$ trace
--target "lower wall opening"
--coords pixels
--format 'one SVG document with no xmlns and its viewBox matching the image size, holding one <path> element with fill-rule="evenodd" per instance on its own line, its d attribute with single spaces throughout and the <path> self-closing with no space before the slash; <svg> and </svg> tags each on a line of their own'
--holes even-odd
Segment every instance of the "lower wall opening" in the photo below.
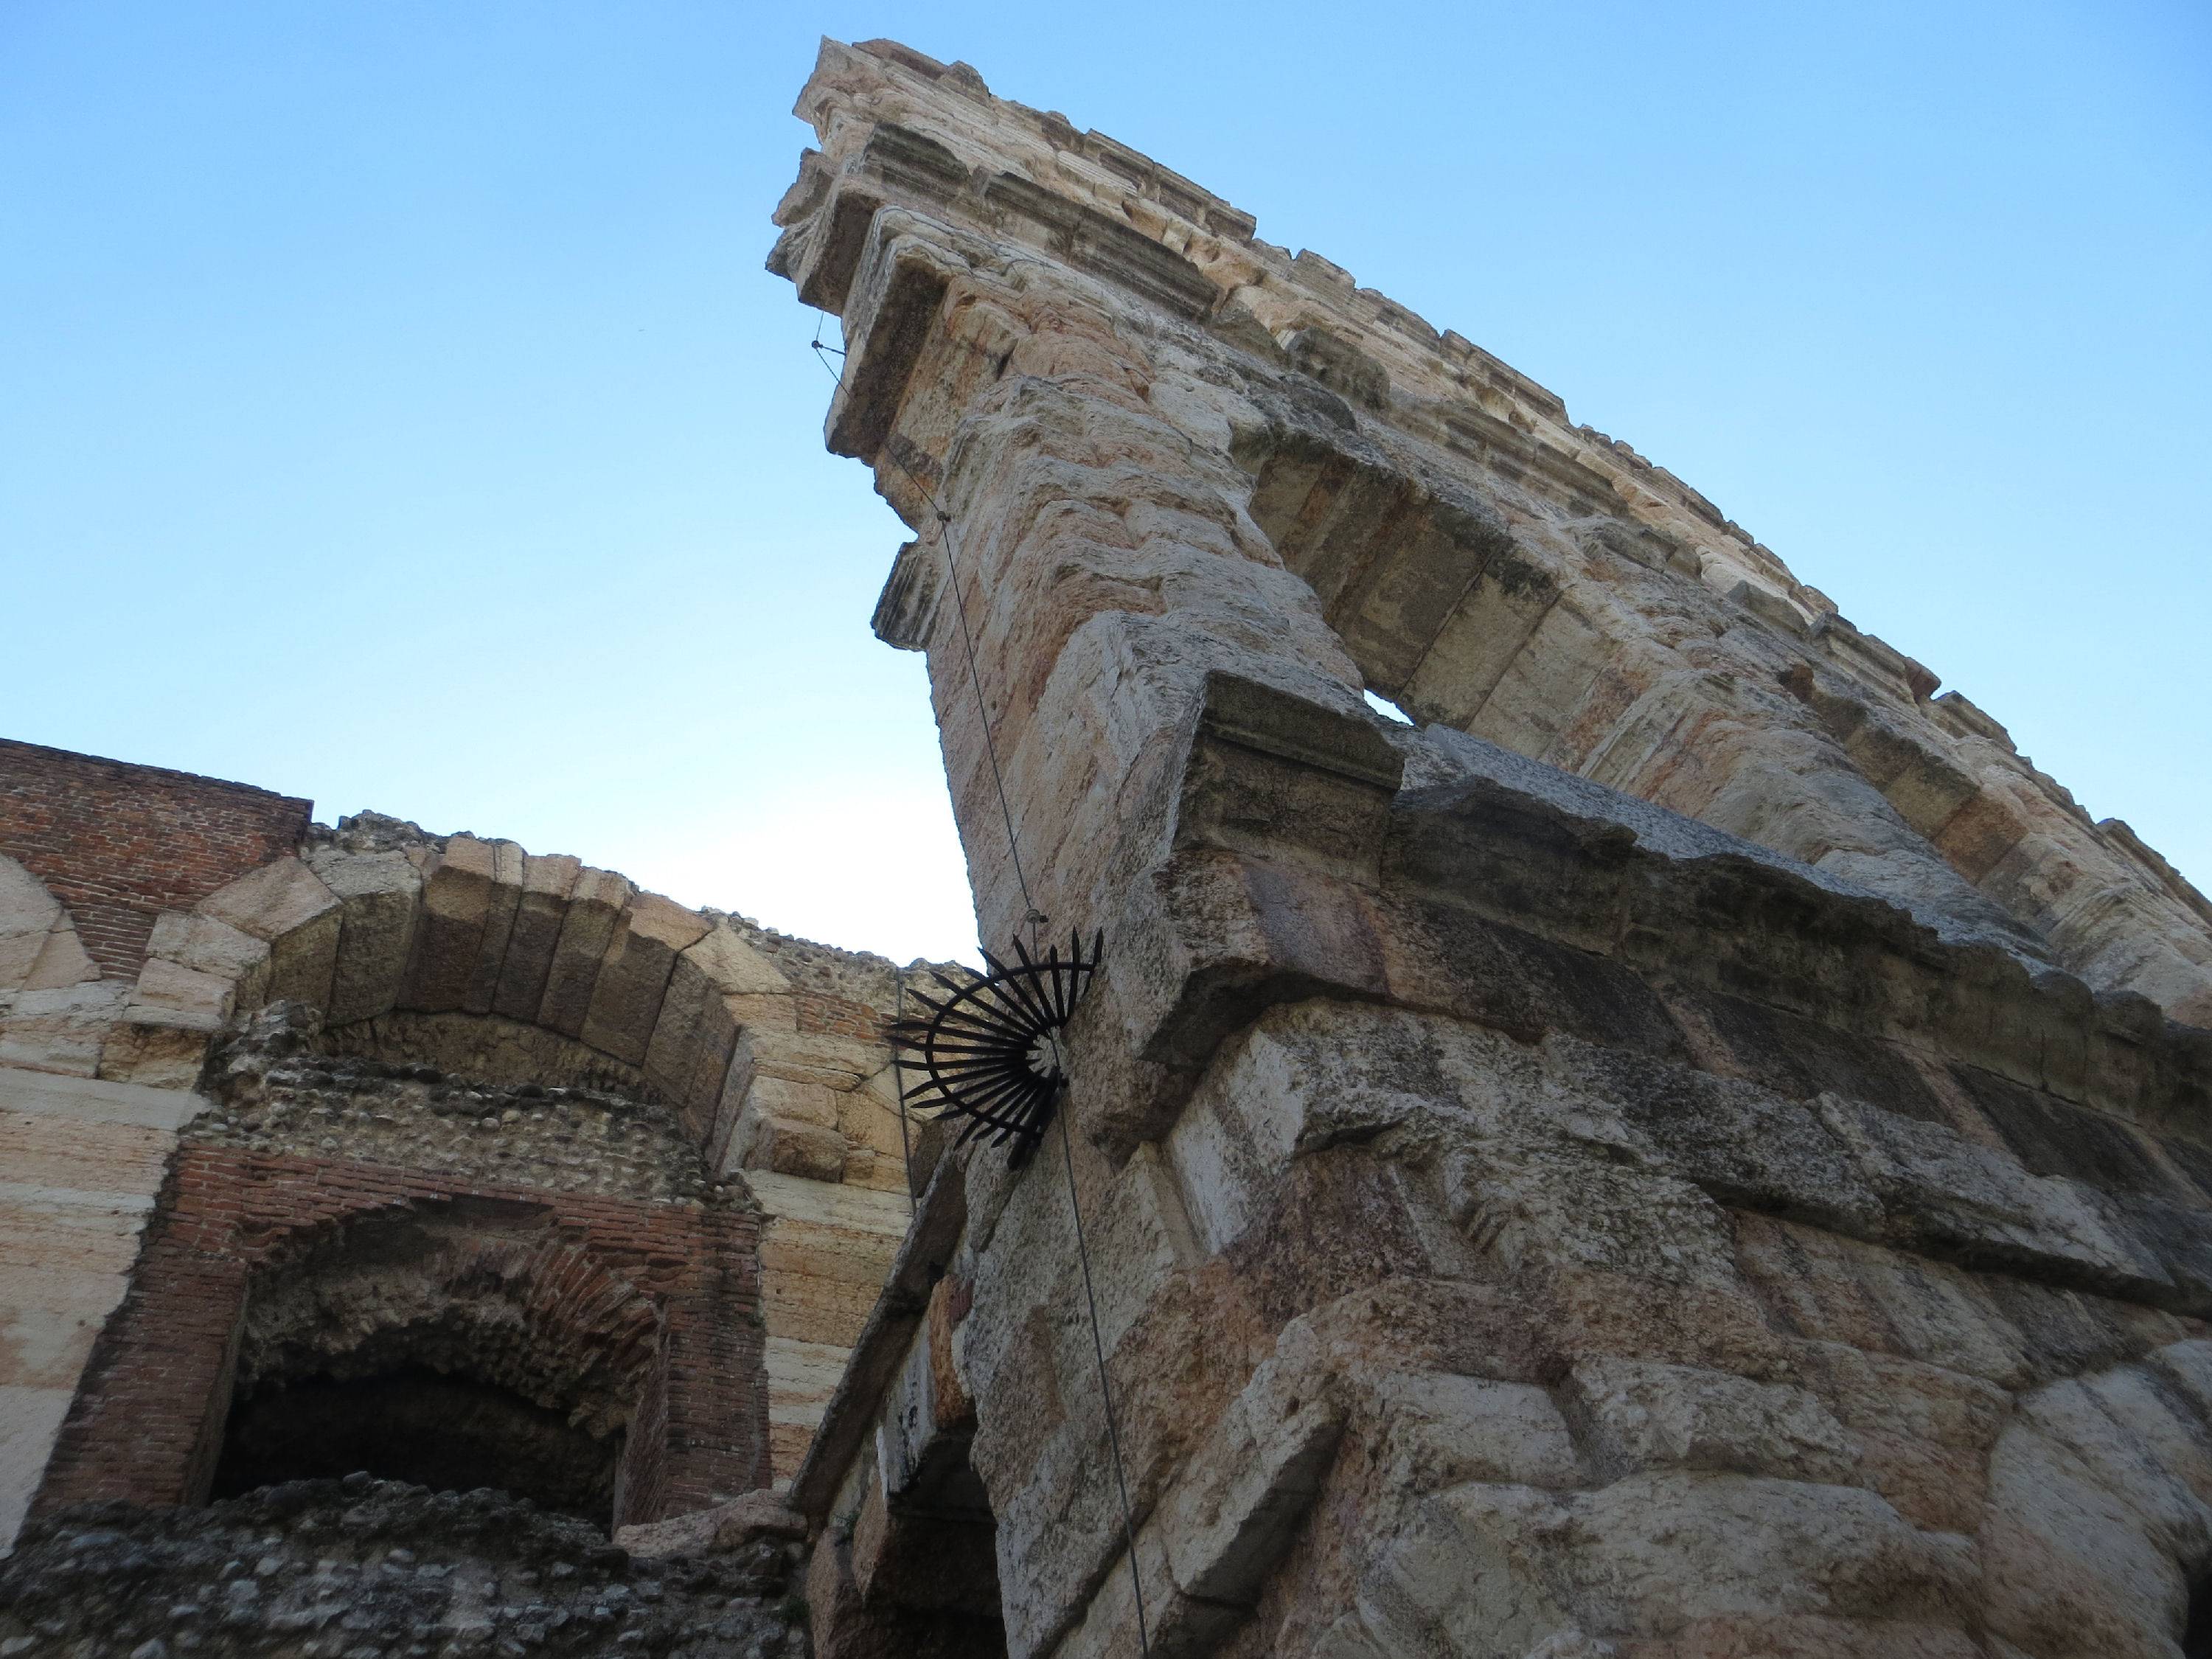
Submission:
<svg viewBox="0 0 2212 1659">
<path fill-rule="evenodd" d="M 567 1416 L 503 1388 L 410 1364 L 375 1375 L 343 1378 L 324 1376 L 291 1379 L 261 1388 L 234 1403 L 226 1426 L 210 1494 L 218 1500 L 292 1480 L 342 1477 L 357 1472 L 439 1490 L 466 1491 L 485 1486 L 530 1499 L 544 1509 L 611 1526 L 623 1437 L 619 1432 L 599 1438 L 570 1424 Z"/>
</svg>

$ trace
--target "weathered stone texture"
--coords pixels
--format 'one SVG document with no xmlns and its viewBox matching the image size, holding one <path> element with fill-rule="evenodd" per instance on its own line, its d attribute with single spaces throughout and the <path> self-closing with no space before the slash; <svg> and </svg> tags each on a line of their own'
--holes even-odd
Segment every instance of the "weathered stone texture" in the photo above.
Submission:
<svg viewBox="0 0 2212 1659">
<path fill-rule="evenodd" d="M 763 1224 L 775 1237 L 765 1314 L 756 1287 L 712 1316 L 727 1328 L 689 1338 L 711 1376 L 754 1415 L 739 1431 L 665 1418 L 697 1390 L 647 1384 L 629 1443 L 681 1449 L 625 1474 L 631 1516 L 789 1475 L 890 1261 L 908 1204 L 883 1023 L 896 1010 L 897 975 L 889 963 L 781 939 L 738 918 L 690 911 L 578 861 L 364 813 L 153 919 L 135 979 L 103 978 L 53 893 L 17 860 L 0 862 L 0 1100 L 45 1101 L 49 1118 L 0 1118 L 27 1173 L 0 1194 L 0 1231 L 18 1230 L 27 1276 L 10 1308 L 0 1526 L 10 1535 L 35 1491 L 106 1492 L 100 1460 L 123 1442 L 52 1454 L 71 1401 L 173 1397 L 154 1377 L 173 1357 L 216 1398 L 230 1398 L 222 1346 L 239 1286 L 171 1273 L 125 1322 L 144 1352 L 86 1371 L 96 1338 L 122 1296 L 146 1218 L 185 1200 L 161 1194 L 180 1122 L 216 1098 L 181 1155 L 264 1175 L 224 1176 L 343 1212 L 365 1192 L 403 1206 L 494 1193 L 501 1204 L 746 1206 L 745 1170 L 768 1170 L 775 1200 L 727 1271 L 751 1279 Z M 223 1431 L 191 1415 L 170 1425 L 134 1495 L 199 1490 Z M 795 1178 L 772 1173 L 792 1158 L 757 1128 L 786 1115 L 802 1099 L 812 1147 Z M 387 1414 L 438 1411 L 442 1383 L 397 1382 L 372 1406 Z M 553 1431 L 457 1395 L 446 1403 L 494 1434 Z M 273 1448 L 313 1438 L 313 1401 L 254 1431 Z M 540 1462 L 586 1480 L 593 1455 L 554 1438 Z M 161 1122 L 108 1128 L 101 1113 L 150 1097 Z M 467 1297 L 434 1285 L 422 1294 L 459 1308 Z"/>
<path fill-rule="evenodd" d="M 637 1654 L 681 1659 L 759 1659 L 806 1652 L 804 1628 L 791 1618 L 789 1545 L 767 1539 L 720 1555 L 705 1548 L 637 1561 L 592 1526 L 488 1490 L 439 1492 L 356 1476 L 291 1482 L 204 1508 L 148 1510 L 121 1504 L 90 1505 L 41 1519 L 0 1568 L 0 1639 L 15 1653 L 66 1652 L 100 1659 L 191 1651 L 226 1659 L 360 1651 L 496 1652 L 505 1649 L 551 1656 Z"/>
<path fill-rule="evenodd" d="M 2167 1383 L 2212 1319 L 2212 908 L 2119 826 L 2094 824 L 1972 704 L 1850 623 L 1707 501 L 1467 341 L 1430 325 L 1154 162 L 895 43 L 827 44 L 797 108 L 820 137 L 781 206 L 772 267 L 842 322 L 847 357 L 825 432 L 912 526 L 875 614 L 881 637 L 922 651 L 986 939 L 1015 934 L 1030 906 L 1109 943 L 1106 965 L 1067 1038 L 1080 1250 L 1054 1143 L 1024 1166 L 984 1152 L 944 1163 L 792 1492 L 820 1533 L 811 1581 L 829 1655 L 972 1640 L 897 1564 L 946 1514 L 905 1472 L 936 1460 L 989 1525 L 1009 1654 L 1133 1655 L 1140 1585 L 1153 1653 L 1248 1656 L 2038 1655 L 2173 1652 L 2207 1547 L 2197 1492 L 2212 1426 Z M 799 1166 L 819 1106 L 787 1092 L 738 1144 Z M 943 1373 L 973 1419 L 939 1425 L 915 1380 Z M 1378 720 L 1361 692 L 1395 699 L 1418 726 Z M 1119 1411 L 1109 1435 L 1089 1312 Z"/>
</svg>

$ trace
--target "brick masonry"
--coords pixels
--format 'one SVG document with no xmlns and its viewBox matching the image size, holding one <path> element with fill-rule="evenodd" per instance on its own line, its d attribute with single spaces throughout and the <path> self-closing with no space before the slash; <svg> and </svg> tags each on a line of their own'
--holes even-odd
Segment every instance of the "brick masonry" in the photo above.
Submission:
<svg viewBox="0 0 2212 1659">
<path fill-rule="evenodd" d="M 649 1520 L 695 1509 L 764 1483 L 766 1459 L 756 1214 L 728 1205 L 660 1204 L 440 1176 L 382 1164 L 202 1145 L 185 1148 L 173 1167 L 124 1305 L 101 1337 L 39 1493 L 34 1513 L 100 1498 L 159 1504 L 202 1501 L 219 1451 L 243 1321 L 255 1285 L 366 1218 L 478 1204 L 535 1216 L 541 1249 L 563 1261 L 532 1287 L 545 1326 L 597 1327 L 607 1297 L 629 1290 L 658 1306 L 663 1333 L 629 1425 L 620 1521 Z"/>
<path fill-rule="evenodd" d="M 83 945 L 107 978 L 132 979 L 143 963 L 154 919 L 164 908 L 185 909 L 226 884 L 296 848 L 307 830 L 313 803 L 240 784 L 0 738 L 0 849 L 40 878 L 70 913 Z"/>
</svg>

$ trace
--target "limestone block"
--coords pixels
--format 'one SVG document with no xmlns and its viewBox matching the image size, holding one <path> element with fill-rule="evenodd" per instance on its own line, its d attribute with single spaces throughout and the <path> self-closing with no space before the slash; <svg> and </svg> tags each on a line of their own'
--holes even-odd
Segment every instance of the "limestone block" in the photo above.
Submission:
<svg viewBox="0 0 2212 1659">
<path fill-rule="evenodd" d="M 483 927 L 479 940 L 477 958 L 464 994 L 462 1006 L 470 1013 L 490 1012 L 500 983 L 513 927 L 520 904 L 526 871 L 526 854 L 520 845 L 508 840 L 493 843 L 492 886 L 487 898 Z"/>
<path fill-rule="evenodd" d="M 678 955 L 706 935 L 709 925 L 696 914 L 657 894 L 640 894 L 632 898 L 611 938 L 596 979 L 580 1034 L 586 1043 L 636 1065 L 643 1062 Z"/>
<path fill-rule="evenodd" d="M 1914 1529 L 1876 1496 L 1854 1488 L 1683 1471 L 1628 1477 L 1594 1492 L 1563 1500 L 1520 1487 L 1470 1485 L 1425 1501 L 1405 1547 L 1387 1553 L 1371 1585 L 1362 1585 L 1361 1610 L 1386 1638 L 1408 1632 L 1402 1614 L 1389 1610 L 1389 1589 L 1437 1621 L 1463 1651 L 1512 1651 L 1515 1639 L 1533 1645 L 1565 1625 L 1613 1631 L 1668 1630 L 1700 1618 L 1822 1615 L 1948 1623 L 1978 1591 L 1974 1553 L 1969 1540 Z"/>
<path fill-rule="evenodd" d="M 46 945 L 48 934 L 69 926 L 64 908 L 37 878 L 14 860 L 0 854 L 0 997 L 23 987 Z"/>
<path fill-rule="evenodd" d="M 199 1079 L 216 1032 L 202 1025 L 171 1024 L 145 1010 L 128 1010 L 126 1018 L 111 1028 L 100 1054 L 95 1075 L 103 1079 L 179 1090 L 192 1088 Z"/>
<path fill-rule="evenodd" d="M 300 858 L 279 858 L 217 890 L 196 906 L 197 912 L 228 924 L 270 945 L 269 998 L 298 1000 L 319 1008 L 327 1005 L 342 917 L 341 902 Z"/>
<path fill-rule="evenodd" d="M 1703 1191 L 1689 1182 L 1586 1157 L 1564 1157 L 1540 1151 L 1501 1158 L 1488 1150 L 1454 1154 L 1447 1159 L 1444 1188 L 1455 1217 L 1478 1243 L 1496 1250 L 1509 1266 L 1518 1270 L 1542 1266 L 1596 1270 L 1639 1279 L 1731 1292 L 1738 1287 L 1729 1218 Z"/>
<path fill-rule="evenodd" d="M 787 1484 L 804 1456 L 842 1375 L 851 1352 L 850 1344 L 809 1341 L 770 1334 L 763 1342 L 771 1467 L 775 1481 Z"/>
<path fill-rule="evenodd" d="M 835 1129 L 774 1115 L 763 1115 L 753 1121 L 749 1137 L 735 1149 L 738 1167 L 762 1170 L 823 1182 L 839 1181 L 848 1151 L 845 1139 Z"/>
<path fill-rule="evenodd" d="M 716 988 L 728 996 L 787 994 L 792 988 L 788 978 L 765 954 L 751 946 L 732 928 L 726 925 L 713 928 L 684 951 L 685 959 L 698 969 Z"/>
<path fill-rule="evenodd" d="M 37 1388 L 0 1383 L 0 1551 L 12 1546 L 43 1474 L 75 1393 L 75 1387 Z"/>
<path fill-rule="evenodd" d="M 538 1022 L 574 1037 L 581 1033 L 599 975 L 621 916 L 636 890 L 627 879 L 613 872 L 585 866 L 578 874 L 555 947 L 538 1014 Z"/>
<path fill-rule="evenodd" d="M 860 1189 L 755 1168 L 745 1177 L 766 1213 L 760 1254 L 762 1306 L 769 1340 L 805 1345 L 788 1351 L 786 1361 L 794 1366 L 819 1364 L 826 1353 L 837 1356 L 825 1379 L 819 1372 L 792 1373 L 790 1398 L 817 1386 L 824 1401 L 848 1350 L 872 1310 L 909 1218 L 910 1202 L 902 1195 Z M 805 1419 L 808 1433 L 819 1416 Z"/>
<path fill-rule="evenodd" d="M 743 1079 L 743 1093 L 739 1105 L 740 1121 L 769 1115 L 828 1128 L 838 1127 L 841 1114 L 839 1092 L 817 1081 L 801 1080 L 757 1069 L 750 1034 L 738 1037 L 731 1063 L 731 1074 Z"/>
<path fill-rule="evenodd" d="M 419 916 L 399 1005 L 422 1012 L 437 1012 L 461 1008 L 474 979 L 493 898 L 493 888 L 500 857 L 499 847 L 469 836 L 453 836 L 424 871 Z"/>
<path fill-rule="evenodd" d="M 572 896 L 584 871 L 580 860 L 568 855 L 532 855 L 526 859 L 520 890 L 491 1006 L 492 1012 L 526 1021 L 536 1020 L 542 1005 Z"/>
<path fill-rule="evenodd" d="M 2172 1280 L 2152 1251 L 2112 1224 L 2094 1195 L 2070 1180 L 2034 1175 L 2011 1152 L 1970 1141 L 1943 1124 L 1927 1122 L 1824 1091 L 1816 1103 L 1822 1121 L 1850 1150 L 1889 1211 L 1895 1236 L 1922 1239 L 1988 1259 L 2040 1259 L 2045 1269 L 2068 1280 L 2106 1285 L 2122 1292 L 2174 1294 Z"/>
<path fill-rule="evenodd" d="M 2013 1388 L 2025 1385 L 2032 1376 L 2025 1337 L 1986 1288 L 1964 1270 L 1766 1218 L 1739 1215 L 1735 1224 L 1736 1245 L 1746 1276 L 1795 1329 L 1817 1340 L 1841 1342 L 1874 1352 L 1895 1354 Z"/>
<path fill-rule="evenodd" d="M 214 1031 L 228 1018 L 234 1008 L 234 987 L 229 978 L 213 973 L 198 971 L 159 957 L 149 956 L 129 995 L 125 1017 L 142 1023 L 167 1024 Z"/>
<path fill-rule="evenodd" d="M 158 916 L 149 938 L 149 954 L 198 972 L 216 975 L 232 982 L 234 1007 L 243 1009 L 257 1008 L 265 1000 L 270 951 L 267 943 L 210 915 L 169 911 Z"/>
<path fill-rule="evenodd" d="M 783 975 L 726 927 L 716 927 L 678 955 L 644 1060 L 645 1073 L 667 1094 L 708 1116 L 720 1096 L 739 1033 L 727 1004 L 731 994 L 757 994 L 789 988 Z"/>
<path fill-rule="evenodd" d="M 1391 1488 L 1411 1495 L 1424 1494 L 1474 1480 L 1563 1489 L 1580 1483 L 1582 1474 L 1571 1434 L 1548 1393 L 1534 1384 L 1439 1373 L 1395 1373 L 1382 1378 L 1376 1391 L 1387 1423 L 1382 1461 Z"/>
<path fill-rule="evenodd" d="M 129 988 L 121 981 L 95 980 L 56 988 L 20 991 L 5 1013 L 0 1013 L 0 1064 L 92 1078 L 97 1069 L 101 1047 L 126 998 Z"/>
<path fill-rule="evenodd" d="M 87 952 L 73 927 L 58 926 L 46 938 L 21 985 L 24 991 L 55 990 L 100 978 L 100 969 Z"/>
<path fill-rule="evenodd" d="M 2013 1412 L 2007 1391 L 1972 1376 L 1905 1358 L 1864 1352 L 1844 1343 L 1804 1343 L 1792 1356 L 1789 1369 L 1801 1384 L 1819 1397 L 1849 1433 L 1857 1450 L 1859 1482 L 1872 1486 L 1917 1525 L 1942 1531 L 1971 1533 L 1980 1527 L 1989 1450 Z"/>
<path fill-rule="evenodd" d="M 1856 1468 L 1856 1449 L 1844 1428 L 1814 1395 L 1802 1388 L 1767 1383 L 1692 1367 L 1621 1360 L 1584 1360 L 1573 1368 L 1572 1386 L 1604 1459 L 1617 1471 L 1672 1465 L 1722 1469 L 1823 1482 L 1849 1482 Z"/>
<path fill-rule="evenodd" d="M 2131 1366 L 2089 1379 L 2060 1381 L 2021 1400 L 2020 1417 L 2070 1453 L 2112 1494 L 2148 1523 L 2144 1531 L 2163 1549 L 2180 1559 L 2198 1559 L 2212 1544 L 2212 1510 L 2187 1475 L 2203 1476 L 2212 1436 L 2201 1424 L 2191 1429 L 2165 1405 L 2142 1370 Z M 2113 1407 L 2134 1407 L 2130 1414 L 2141 1428 L 2123 1420 Z M 2133 1377 L 2136 1387 L 2115 1382 L 2119 1377 Z"/>
<path fill-rule="evenodd" d="M 2148 1536 L 2148 1521 L 2110 1491 L 2074 1454 L 2035 1428 L 2021 1423 L 2005 1431 L 1990 1458 L 1988 1506 L 1979 1536 L 1988 1629 L 2032 1654 L 2097 1653 L 2119 1659 L 2171 1659 L 2172 1633 L 2181 1631 L 2189 1585 L 2180 1564 Z"/>
<path fill-rule="evenodd" d="M 398 1001 L 414 942 L 422 883 L 421 874 L 404 852 L 348 854 L 325 848 L 310 856 L 310 865 L 342 902 L 342 919 L 326 1023 L 335 1026 L 388 1012 Z"/>
<path fill-rule="evenodd" d="M 1324 1393 L 1286 1384 L 1271 1366 L 1263 1366 L 1185 1469 L 1165 1503 L 1161 1528 L 1175 1578 L 1189 1594 L 1210 1601 L 1251 1606 L 1317 1494 L 1343 1425 L 1338 1411 Z"/>
<path fill-rule="evenodd" d="M 732 1501 L 656 1522 L 617 1528 L 611 1541 L 637 1559 L 655 1559 L 674 1555 L 692 1556 L 732 1552 L 763 1538 L 784 1542 L 804 1540 L 806 1522 L 769 1492 L 756 1491 Z"/>
</svg>

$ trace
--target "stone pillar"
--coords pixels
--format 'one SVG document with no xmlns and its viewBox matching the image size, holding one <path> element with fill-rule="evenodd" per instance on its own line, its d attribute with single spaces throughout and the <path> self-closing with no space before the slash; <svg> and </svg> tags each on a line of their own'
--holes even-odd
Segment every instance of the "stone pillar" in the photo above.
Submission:
<svg viewBox="0 0 2212 1659">
<path fill-rule="evenodd" d="M 1307 255 L 1290 261 L 1224 202 L 1111 141 L 990 95 L 975 72 L 880 43 L 828 45 L 798 107 L 823 138 L 782 206 L 774 267 L 843 323 L 848 356 L 827 430 L 912 526 L 876 617 L 886 641 L 924 651 L 984 938 L 997 944 L 1040 908 L 1055 931 L 1105 929 L 1108 960 L 1069 1036 L 1078 1240 L 1055 1139 L 1022 1170 L 991 1151 L 945 1164 L 792 1494 L 818 1529 L 828 1659 L 887 1638 L 975 1651 L 921 1619 L 898 1548 L 932 1501 L 911 1478 L 930 1444 L 961 1474 L 963 1528 L 991 1527 L 1008 1654 L 1133 1655 L 1140 1584 L 1153 1653 L 1373 1659 L 1405 1653 L 1695 1659 L 1757 1652 L 1862 1656 L 2146 1651 L 2179 1635 L 2212 1499 L 2212 1428 L 2141 1395 L 2146 1376 L 2196 1376 L 2212 1314 L 2212 1038 L 2066 975 L 1906 825 L 1935 772 L 1852 758 L 1800 590 L 1746 537 L 1706 556 L 1665 526 L 1704 519 L 1685 488 L 1568 427 L 1555 398 Z M 2134 1402 L 2128 1428 L 2004 1426 L 2079 1389 Z M 1700 823 L 1561 768 L 1583 764 L 1644 793 L 1700 795 Z M 1093 1353 L 1094 1316 L 1118 1409 L 1126 1519 Z M 1694 789 L 1679 733 L 1686 719 L 1725 763 Z M 1370 685 L 1439 720 L 1418 732 L 1369 713 Z M 918 1377 L 963 1409 L 916 1441 Z M 2072 1456 L 2063 1495 L 2035 1475 Z"/>
</svg>

